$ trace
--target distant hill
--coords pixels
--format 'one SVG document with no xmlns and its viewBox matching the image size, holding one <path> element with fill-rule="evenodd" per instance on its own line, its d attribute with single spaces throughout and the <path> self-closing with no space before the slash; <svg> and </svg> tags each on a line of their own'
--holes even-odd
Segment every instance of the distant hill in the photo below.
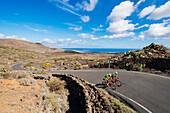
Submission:
<svg viewBox="0 0 170 113">
<path fill-rule="evenodd" d="M 44 53 L 47 52 L 65 52 L 65 50 L 63 49 L 51 47 L 48 47 L 40 43 L 34 43 L 22 40 L 12 39 L 0 39 L 0 46 L 6 47 L 10 47 L 18 49 L 22 49 L 32 51 Z"/>
</svg>

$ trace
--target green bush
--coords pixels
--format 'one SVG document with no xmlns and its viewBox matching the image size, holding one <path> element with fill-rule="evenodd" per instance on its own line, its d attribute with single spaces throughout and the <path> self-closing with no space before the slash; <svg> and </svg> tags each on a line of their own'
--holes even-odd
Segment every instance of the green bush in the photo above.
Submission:
<svg viewBox="0 0 170 113">
<path fill-rule="evenodd" d="M 83 65 L 79 64 L 76 64 L 77 67 L 81 67 Z"/>
<path fill-rule="evenodd" d="M 63 81 L 58 78 L 54 77 L 54 78 L 47 82 L 47 86 L 48 86 L 50 91 L 53 92 L 58 92 L 59 90 L 63 90 L 65 86 L 65 81 Z"/>
<path fill-rule="evenodd" d="M 6 69 L 2 68 L 1 67 L 0 72 L 5 72 L 5 70 Z"/>
<path fill-rule="evenodd" d="M 71 59 L 71 61 L 74 61 L 74 59 Z"/>
<path fill-rule="evenodd" d="M 57 108 L 58 106 L 56 100 L 57 102 L 56 98 L 60 95 L 52 93 L 47 93 L 45 96 L 45 97 L 47 101 L 47 103 L 52 105 L 52 107 Z"/>
<path fill-rule="evenodd" d="M 42 68 L 43 67 L 52 67 L 53 65 L 54 64 L 47 63 L 43 64 Z"/>
</svg>

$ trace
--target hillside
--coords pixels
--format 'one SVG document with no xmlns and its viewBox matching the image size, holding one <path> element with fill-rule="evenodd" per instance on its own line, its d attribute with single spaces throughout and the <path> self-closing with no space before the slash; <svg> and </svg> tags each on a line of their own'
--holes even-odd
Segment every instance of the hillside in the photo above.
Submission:
<svg viewBox="0 0 170 113">
<path fill-rule="evenodd" d="M 0 46 L 3 47 L 10 47 L 18 49 L 22 49 L 31 51 L 44 53 L 47 52 L 64 52 L 65 50 L 58 48 L 51 48 L 44 45 L 40 43 L 34 43 L 22 40 L 10 39 L 0 39 Z"/>
</svg>

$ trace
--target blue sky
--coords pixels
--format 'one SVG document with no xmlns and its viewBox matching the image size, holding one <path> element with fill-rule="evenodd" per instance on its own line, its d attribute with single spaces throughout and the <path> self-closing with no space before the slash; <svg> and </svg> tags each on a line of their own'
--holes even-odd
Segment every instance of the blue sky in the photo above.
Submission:
<svg viewBox="0 0 170 113">
<path fill-rule="evenodd" d="M 47 46 L 63 48 L 71 48 L 75 47 L 80 48 L 141 48 L 148 45 L 153 42 L 158 44 L 162 44 L 166 46 L 166 47 L 170 47 L 170 0 L 132 0 L 128 1 L 124 0 L 0 0 L 0 38 L 8 38 L 25 40 L 33 42 L 39 42 L 44 44 Z"/>
</svg>

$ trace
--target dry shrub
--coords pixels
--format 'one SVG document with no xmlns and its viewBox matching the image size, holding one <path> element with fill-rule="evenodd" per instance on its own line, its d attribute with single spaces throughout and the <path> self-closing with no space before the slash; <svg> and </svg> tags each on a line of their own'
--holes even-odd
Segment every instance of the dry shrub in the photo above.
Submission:
<svg viewBox="0 0 170 113">
<path fill-rule="evenodd" d="M 47 86 L 48 86 L 50 91 L 53 92 L 58 92 L 60 90 L 64 90 L 66 82 L 65 84 L 65 81 L 63 81 L 58 78 L 54 77 L 54 78 L 47 82 Z"/>
</svg>

